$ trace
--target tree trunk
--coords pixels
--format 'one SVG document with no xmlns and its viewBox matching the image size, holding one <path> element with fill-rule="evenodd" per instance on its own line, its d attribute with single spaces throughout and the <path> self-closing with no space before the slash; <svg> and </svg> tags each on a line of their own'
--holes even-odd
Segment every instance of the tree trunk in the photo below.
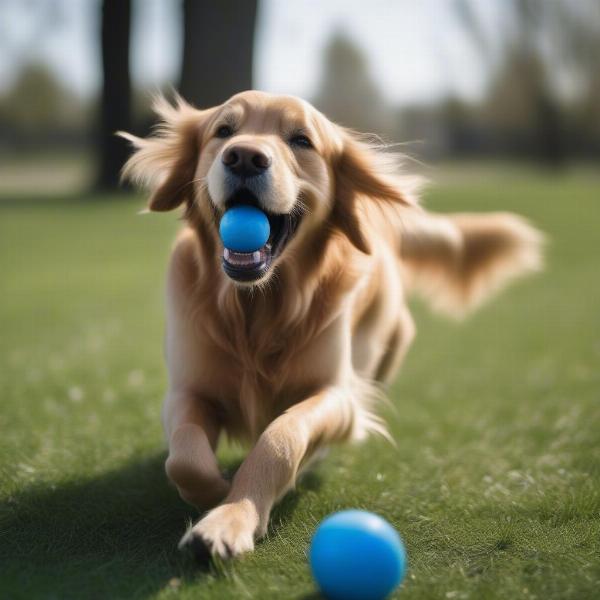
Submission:
<svg viewBox="0 0 600 600">
<path fill-rule="evenodd" d="M 537 154 L 544 165 L 552 169 L 558 169 L 566 166 L 567 158 L 567 150 L 564 129 L 562 125 L 562 113 L 557 102 L 549 93 L 539 90 L 536 103 L 537 115 L 536 147 Z"/>
<path fill-rule="evenodd" d="M 185 99 L 201 108 L 209 107 L 222 103 L 235 93 L 252 88 L 252 74 L 254 33 L 257 9 L 257 0 L 183 0 L 184 31 L 182 68 L 180 86 L 180 93 Z"/>
<path fill-rule="evenodd" d="M 100 114 L 99 149 L 99 168 L 96 186 L 100 190 L 110 191 L 118 188 L 120 171 L 129 154 L 129 150 L 125 141 L 115 136 L 117 130 L 131 130 L 131 88 L 129 64 L 129 54 L 131 11 L 131 0 L 103 0 L 102 5 L 101 32 L 103 78 Z"/>
</svg>

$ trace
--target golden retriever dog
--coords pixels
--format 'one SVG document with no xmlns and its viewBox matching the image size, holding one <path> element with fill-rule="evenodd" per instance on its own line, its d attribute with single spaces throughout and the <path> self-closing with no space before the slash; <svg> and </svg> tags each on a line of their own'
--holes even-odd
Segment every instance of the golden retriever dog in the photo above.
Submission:
<svg viewBox="0 0 600 600">
<path fill-rule="evenodd" d="M 397 158 L 332 122 L 305 101 L 292 97 L 249 91 L 236 95 L 220 106 L 199 111 L 178 98 L 174 106 L 160 99 L 155 107 L 163 122 L 147 140 L 122 133 L 136 148 L 124 169 L 124 176 L 150 187 L 149 211 L 167 211 L 183 206 L 185 224 L 175 243 L 168 271 L 166 357 L 170 379 L 162 416 L 169 450 L 165 471 L 183 499 L 205 513 L 184 535 L 180 546 L 190 546 L 199 557 L 231 557 L 252 550 L 257 539 L 266 534 L 272 505 L 293 486 L 300 470 L 327 444 L 365 438 L 371 432 L 388 435 L 375 411 L 380 385 L 392 380 L 416 332 L 407 305 L 407 295 L 420 291 L 437 309 L 461 316 L 511 279 L 541 266 L 541 235 L 523 219 L 510 213 L 435 215 L 418 206 L 416 180 L 398 174 Z M 268 241 L 258 252 L 244 254 L 223 249 L 217 228 L 226 208 L 238 203 L 254 204 L 267 214 L 272 230 Z M 231 482 L 222 476 L 215 454 L 221 433 L 253 445 Z"/>
</svg>

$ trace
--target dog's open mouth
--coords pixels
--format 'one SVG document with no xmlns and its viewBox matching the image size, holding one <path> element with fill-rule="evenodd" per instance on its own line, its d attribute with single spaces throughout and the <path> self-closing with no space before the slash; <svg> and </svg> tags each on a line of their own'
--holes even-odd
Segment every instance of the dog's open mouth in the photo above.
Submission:
<svg viewBox="0 0 600 600">
<path fill-rule="evenodd" d="M 274 261 L 281 253 L 292 237 L 298 225 L 298 217 L 291 214 L 278 214 L 270 213 L 261 207 L 255 195 L 247 189 L 237 191 L 227 202 L 228 207 L 240 204 L 247 204 L 260 208 L 268 218 L 270 227 L 270 234 L 266 243 L 259 249 L 253 252 L 238 252 L 223 247 L 222 263 L 225 273 L 232 279 L 242 282 L 250 282 L 258 280 L 266 274 Z"/>
</svg>

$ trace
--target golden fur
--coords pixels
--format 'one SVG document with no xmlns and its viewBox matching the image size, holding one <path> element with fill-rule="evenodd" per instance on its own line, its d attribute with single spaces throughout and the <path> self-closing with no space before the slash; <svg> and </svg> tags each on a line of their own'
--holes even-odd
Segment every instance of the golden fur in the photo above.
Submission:
<svg viewBox="0 0 600 600">
<path fill-rule="evenodd" d="M 386 434 L 384 425 L 373 411 L 378 392 L 374 382 L 387 382 L 394 376 L 415 332 L 406 301 L 408 292 L 420 292 L 434 307 L 459 317 L 509 280 L 540 267 L 541 235 L 520 217 L 504 214 L 435 216 L 418 206 L 418 181 L 398 175 L 398 159 L 364 142 L 357 134 L 335 125 L 307 103 L 295 98 L 245 91 L 216 108 L 197 110 L 178 98 L 175 107 L 160 99 L 155 107 L 163 122 L 153 136 L 144 140 L 124 133 L 136 149 L 123 171 L 125 176 L 151 187 L 149 210 L 162 211 L 184 206 L 186 224 L 176 241 L 167 279 L 167 357 L 169 384 L 162 417 L 169 448 L 166 471 L 184 499 L 203 510 L 214 506 L 185 535 L 181 544 L 222 556 L 233 556 L 252 549 L 255 540 L 266 532 L 271 507 L 293 484 L 298 471 L 323 445 L 360 438 L 373 431 Z M 218 223 L 224 204 L 220 166 L 222 152 L 235 142 L 253 146 L 272 157 L 272 181 L 261 201 L 273 212 L 302 214 L 299 228 L 267 274 L 255 284 L 237 284 L 222 271 Z M 231 482 L 222 477 L 214 454 L 221 432 L 255 444 Z M 288 143 L 290 131 L 306 132 L 314 148 L 297 150 Z M 214 134 L 221 123 L 235 123 L 235 133 L 224 140 Z"/>
</svg>

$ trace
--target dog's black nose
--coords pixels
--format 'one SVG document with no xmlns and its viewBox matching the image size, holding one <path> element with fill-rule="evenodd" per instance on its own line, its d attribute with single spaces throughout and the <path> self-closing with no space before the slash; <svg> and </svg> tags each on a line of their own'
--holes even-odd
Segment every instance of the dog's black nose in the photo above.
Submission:
<svg viewBox="0 0 600 600">
<path fill-rule="evenodd" d="M 228 170 L 241 177 L 247 178 L 259 175 L 268 169 L 271 164 L 271 158 L 258 148 L 246 145 L 237 144 L 232 146 L 225 151 L 222 156 L 222 161 Z"/>
</svg>

